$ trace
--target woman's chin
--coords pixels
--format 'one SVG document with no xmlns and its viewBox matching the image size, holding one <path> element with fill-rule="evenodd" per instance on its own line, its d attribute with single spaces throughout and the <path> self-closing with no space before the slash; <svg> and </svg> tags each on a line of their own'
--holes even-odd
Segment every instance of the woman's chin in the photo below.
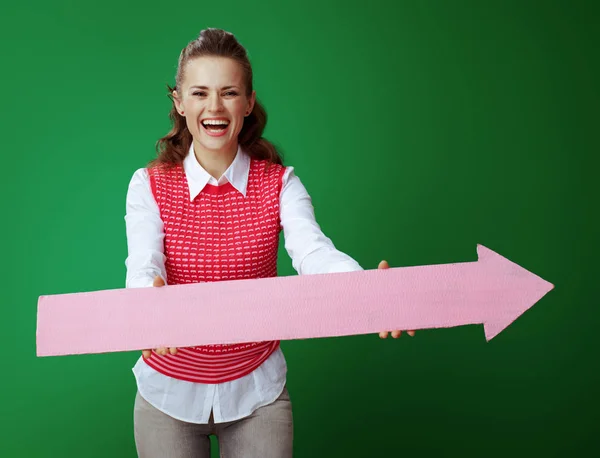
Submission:
<svg viewBox="0 0 600 458">
<path fill-rule="evenodd" d="M 232 142 L 229 136 L 219 137 L 210 137 L 201 135 L 199 141 L 194 142 L 203 149 L 206 150 L 216 152 L 225 152 L 231 148 L 237 148 L 237 142 Z"/>
</svg>

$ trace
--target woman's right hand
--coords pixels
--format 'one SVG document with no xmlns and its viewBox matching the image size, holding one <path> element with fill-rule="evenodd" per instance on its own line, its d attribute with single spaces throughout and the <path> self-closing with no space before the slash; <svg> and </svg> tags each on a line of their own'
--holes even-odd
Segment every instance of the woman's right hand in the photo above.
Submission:
<svg viewBox="0 0 600 458">
<path fill-rule="evenodd" d="M 165 347 L 161 347 L 156 349 L 155 348 L 156 353 L 164 356 L 168 352 L 172 355 L 177 355 L 177 347 L 171 347 L 167 348 Z M 153 287 L 160 287 L 165 286 L 165 281 L 159 276 L 155 276 L 153 283 Z M 145 359 L 150 357 L 153 352 L 149 349 L 141 351 Z"/>
</svg>

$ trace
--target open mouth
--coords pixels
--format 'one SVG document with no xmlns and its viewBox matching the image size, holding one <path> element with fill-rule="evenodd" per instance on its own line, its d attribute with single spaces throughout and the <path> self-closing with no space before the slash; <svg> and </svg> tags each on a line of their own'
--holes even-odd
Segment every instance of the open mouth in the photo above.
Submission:
<svg viewBox="0 0 600 458">
<path fill-rule="evenodd" d="M 201 122 L 203 127 L 208 133 L 213 134 L 219 134 L 224 133 L 230 124 L 228 120 L 205 120 Z"/>
</svg>

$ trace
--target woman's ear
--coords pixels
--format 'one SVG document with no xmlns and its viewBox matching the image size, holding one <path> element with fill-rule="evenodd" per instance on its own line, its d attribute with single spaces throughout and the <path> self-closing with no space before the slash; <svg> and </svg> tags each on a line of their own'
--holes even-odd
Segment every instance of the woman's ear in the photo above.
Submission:
<svg viewBox="0 0 600 458">
<path fill-rule="evenodd" d="M 252 111 L 253 110 L 256 98 L 256 91 L 253 91 L 248 101 L 248 108 L 246 111 L 245 116 L 249 116 Z"/>
<path fill-rule="evenodd" d="M 183 115 L 183 108 L 182 101 L 179 96 L 179 95 L 175 89 L 172 93 L 172 95 L 176 110 L 177 110 L 180 115 Z"/>
</svg>

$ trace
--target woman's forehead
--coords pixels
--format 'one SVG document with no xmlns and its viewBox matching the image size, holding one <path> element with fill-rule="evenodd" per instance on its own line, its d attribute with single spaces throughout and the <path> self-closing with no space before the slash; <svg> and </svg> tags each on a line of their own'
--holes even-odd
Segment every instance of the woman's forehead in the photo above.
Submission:
<svg viewBox="0 0 600 458">
<path fill-rule="evenodd" d="M 220 87 L 227 86 L 238 86 L 243 83 L 243 70 L 240 64 L 233 60 L 228 58 L 216 57 L 201 57 L 190 60 L 187 64 L 184 74 L 184 85 L 189 87 L 194 86 L 202 86 L 209 87 L 216 86 Z"/>
</svg>

